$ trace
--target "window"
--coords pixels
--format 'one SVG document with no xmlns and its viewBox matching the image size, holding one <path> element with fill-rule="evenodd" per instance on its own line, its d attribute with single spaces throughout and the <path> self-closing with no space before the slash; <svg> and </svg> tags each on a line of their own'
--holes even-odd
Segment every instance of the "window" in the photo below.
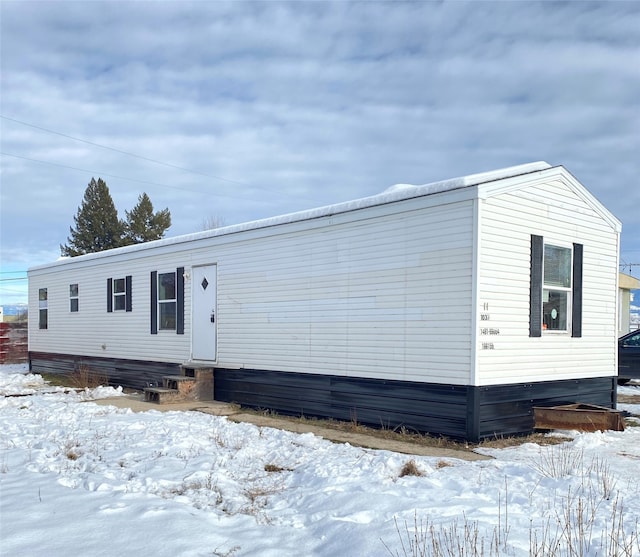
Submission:
<svg viewBox="0 0 640 557">
<path fill-rule="evenodd" d="M 129 275 L 123 278 L 107 279 L 107 312 L 121 311 L 132 312 L 132 276 Z"/>
<path fill-rule="evenodd" d="M 172 273 L 164 273 L 158 274 L 158 304 L 159 326 L 159 330 L 175 330 L 176 326 L 176 275 L 173 271 Z"/>
<path fill-rule="evenodd" d="M 570 305 L 570 300 L 572 281 L 572 249 L 544 244 L 543 273 L 543 294 L 542 329 L 552 331 L 567 331 L 570 319 L 568 312 Z"/>
<path fill-rule="evenodd" d="M 70 308 L 70 312 L 79 312 L 79 301 L 78 288 L 78 284 L 70 284 L 69 290 Z"/>
<path fill-rule="evenodd" d="M 179 267 L 175 271 L 160 273 L 156 271 L 151 272 L 151 316 L 151 334 L 158 334 L 158 330 L 172 330 L 179 334 L 184 334 L 184 267 Z"/>
<path fill-rule="evenodd" d="M 530 337 L 541 337 L 543 331 L 570 332 L 572 337 L 582 337 L 582 311 L 583 245 L 574 243 L 572 248 L 546 244 L 541 236 L 531 235 L 530 313 Z"/>
<path fill-rule="evenodd" d="M 126 306 L 125 278 L 123 278 L 113 280 L 113 307 L 114 311 L 124 311 Z"/>
<path fill-rule="evenodd" d="M 39 329 L 48 329 L 48 293 L 47 288 L 39 288 Z"/>
<path fill-rule="evenodd" d="M 638 347 L 640 347 L 640 332 L 639 332 L 635 334 L 631 334 L 625 337 L 624 336 L 623 346 Z"/>
</svg>

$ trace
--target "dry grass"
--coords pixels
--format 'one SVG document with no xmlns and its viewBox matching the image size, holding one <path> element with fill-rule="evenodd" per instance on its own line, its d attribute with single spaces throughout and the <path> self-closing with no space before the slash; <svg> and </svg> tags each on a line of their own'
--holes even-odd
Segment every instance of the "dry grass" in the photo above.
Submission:
<svg viewBox="0 0 640 557">
<path fill-rule="evenodd" d="M 270 473 L 278 473 L 286 471 L 292 471 L 291 469 L 268 463 L 264 465 L 264 468 L 265 472 Z"/>
<path fill-rule="evenodd" d="M 414 431 L 401 426 L 393 429 L 386 427 L 375 428 L 364 425 L 353 420 L 345 421 L 305 416 L 297 416 L 285 415 L 269 409 L 254 409 L 247 407 L 242 407 L 242 412 L 288 421 L 292 423 L 301 423 L 342 432 L 362 434 L 379 439 L 411 443 L 421 446 L 466 451 L 470 452 L 479 447 L 500 448 L 515 446 L 525 443 L 534 443 L 540 445 L 554 445 L 566 442 L 569 439 L 558 436 L 551 436 L 541 433 L 533 433 L 525 436 L 497 437 L 483 441 L 477 444 Z"/>
<path fill-rule="evenodd" d="M 69 373 L 62 374 L 54 373 L 36 372 L 41 375 L 45 382 L 53 386 L 65 387 L 69 387 Z"/>
<path fill-rule="evenodd" d="M 498 448 L 506 448 L 520 445 L 524 443 L 532 443 L 543 446 L 558 445 L 566 442 L 570 440 L 570 437 L 554 436 L 549 436 L 544 433 L 535 433 L 535 432 L 528 435 L 519 436 L 503 437 L 501 436 L 485 440 L 478 444 L 479 447 Z"/>
<path fill-rule="evenodd" d="M 88 366 L 80 364 L 73 372 L 59 373 L 39 373 L 47 383 L 53 386 L 68 387 L 75 389 L 95 388 L 101 386 L 108 386 L 108 375 L 101 373 L 92 371 Z"/>
<path fill-rule="evenodd" d="M 399 477 L 411 476 L 415 476 L 420 477 L 425 475 L 418 467 L 415 460 L 411 459 L 404 464 L 399 473 Z"/>
<path fill-rule="evenodd" d="M 620 403 L 629 404 L 640 404 L 640 394 L 632 395 L 619 394 L 617 397 L 617 401 Z"/>
<path fill-rule="evenodd" d="M 94 372 L 87 366 L 79 366 L 76 370 L 64 373 L 39 373 L 46 382 L 55 387 L 68 387 L 74 389 L 94 389 L 97 387 L 106 387 L 109 383 L 109 376 L 104 373 Z"/>
<path fill-rule="evenodd" d="M 101 386 L 108 386 L 108 377 L 106 374 L 92 371 L 89 367 L 81 363 L 69 376 L 69 382 L 71 387 L 79 389 L 94 388 Z"/>
<path fill-rule="evenodd" d="M 584 486 L 559 495 L 557 500 L 539 525 L 531 522 L 529 529 L 529 557 L 583 557 L 587 555 L 599 555 L 603 557 L 634 557 L 640 553 L 640 535 L 637 520 L 625 520 L 624 505 L 620 497 Z M 414 510 L 413 523 L 394 518 L 397 536 L 395 541 L 380 540 L 390 557 L 499 557 L 517 554 L 509 541 L 510 525 L 505 483 L 505 496 L 499 498 L 498 509 L 499 522 L 497 526 L 481 527 L 478 522 L 469 520 L 463 513 L 462 520 L 453 516 L 451 522 L 435 522 L 430 518 L 420 519 Z M 602 523 L 598 520 L 598 511 L 605 503 L 609 506 L 610 518 Z M 600 469 L 598 473 L 611 474 L 608 470 Z"/>
</svg>

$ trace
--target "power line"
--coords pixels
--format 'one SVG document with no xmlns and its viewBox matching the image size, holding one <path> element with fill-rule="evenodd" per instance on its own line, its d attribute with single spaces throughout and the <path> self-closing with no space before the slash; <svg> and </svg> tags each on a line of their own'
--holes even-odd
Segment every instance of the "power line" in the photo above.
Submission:
<svg viewBox="0 0 640 557">
<path fill-rule="evenodd" d="M 9 121 L 14 122 L 41 131 L 90 145 L 122 154 L 156 164 L 194 174 L 233 184 L 260 190 L 281 196 L 286 197 L 282 192 L 265 187 L 225 178 L 218 176 L 205 173 L 170 163 L 94 142 L 53 130 L 0 114 L 0 118 Z M 201 194 L 204 192 L 181 187 L 171 186 L 154 182 L 145 181 L 108 174 L 95 172 L 95 174 L 107 176 L 128 181 L 177 189 L 183 191 L 188 191 Z M 69 166 L 30 158 L 8 153 L 0 153 L 6 155 L 24 159 L 29 161 L 52 165 L 84 172 L 94 173 L 94 171 L 90 171 Z M 243 199 L 242 197 L 224 194 L 220 196 L 234 199 Z M 316 204 L 317 200 L 310 198 L 304 198 Z"/>
<path fill-rule="evenodd" d="M 144 184 L 158 186 L 185 191 L 202 194 L 204 192 L 181 187 L 168 185 L 155 182 L 130 178 L 99 171 L 80 168 L 53 162 L 40 160 L 5 152 L 0 152 L 0 155 L 5 156 L 13 157 L 32 162 L 64 168 L 100 176 L 105 176 L 122 180 Z M 234 196 L 226 196 L 230 198 Z"/>
<path fill-rule="evenodd" d="M 90 145 L 122 154 L 164 166 L 203 176 L 239 185 L 251 187 L 257 187 L 250 184 L 228 179 L 218 176 L 212 175 L 176 165 L 167 162 L 154 159 L 112 147 L 76 137 L 53 130 L 39 126 L 0 114 L 0 118 L 10 121 L 42 131 L 70 139 Z"/>
<path fill-rule="evenodd" d="M 203 195 L 207 194 L 207 192 L 193 189 L 181 186 L 174 186 L 151 181 L 125 177 L 113 174 L 95 170 L 81 168 L 23 156 L 12 153 L 4 152 L 0 152 L 0 156 L 8 156 L 32 162 L 64 168 L 89 174 L 93 176 L 103 176 L 131 182 L 168 188 L 180 191 L 187 191 Z M 240 196 L 217 192 L 215 196 L 244 200 L 245 198 Z M 256 186 L 248 186 L 250 187 L 277 194 L 284 197 L 284 194 Z"/>
</svg>

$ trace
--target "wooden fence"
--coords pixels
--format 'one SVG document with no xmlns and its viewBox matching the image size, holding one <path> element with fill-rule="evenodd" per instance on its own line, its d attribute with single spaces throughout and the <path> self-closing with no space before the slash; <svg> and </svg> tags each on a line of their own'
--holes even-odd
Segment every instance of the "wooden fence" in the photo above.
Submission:
<svg viewBox="0 0 640 557">
<path fill-rule="evenodd" d="M 0 322 L 0 364 L 9 363 L 22 363 L 28 361 L 28 326 L 26 322 Z"/>
</svg>

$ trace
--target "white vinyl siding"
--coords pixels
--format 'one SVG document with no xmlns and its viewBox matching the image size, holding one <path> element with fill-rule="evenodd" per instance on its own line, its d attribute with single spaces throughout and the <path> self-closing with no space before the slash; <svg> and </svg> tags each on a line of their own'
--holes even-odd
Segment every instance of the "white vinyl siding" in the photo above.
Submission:
<svg viewBox="0 0 640 557">
<path fill-rule="evenodd" d="M 72 323 L 62 323 L 62 315 L 56 310 L 47 337 L 34 337 L 30 350 L 159 361 L 188 361 L 190 357 L 191 321 L 190 280 L 185 280 L 185 335 L 160 329 L 157 335 L 150 335 L 150 270 L 160 274 L 182 267 L 218 263 L 218 365 L 233 368 L 249 368 L 465 384 L 469 381 L 472 273 L 472 201 L 463 201 L 432 208 L 427 207 L 400 213 L 397 205 L 368 209 L 373 219 L 356 212 L 320 220 L 243 233 L 168 246 L 144 253 L 127 253 L 77 262 L 72 269 L 83 295 L 83 310 Z M 104 313 L 104 280 L 124 265 L 132 276 L 133 312 Z M 66 266 L 30 271 L 32 289 L 42 280 L 52 285 L 50 299 L 55 289 L 67 288 L 64 303 L 69 304 Z"/>
<path fill-rule="evenodd" d="M 445 374 L 447 381 L 462 384 L 468 380 L 471 276 L 470 259 L 471 223 L 468 203 L 464 206 L 443 207 L 439 211 L 407 213 L 401 221 L 391 217 L 383 220 L 336 226 L 321 234 L 311 232 L 273 239 L 267 251 L 257 241 L 236 246 L 228 258 L 223 255 L 218 259 L 219 361 L 223 365 L 274 369 L 419 381 L 439 381 Z"/>
<path fill-rule="evenodd" d="M 530 185 L 522 189 L 488 198 L 481 203 L 480 220 L 480 266 L 478 292 L 478 305 L 488 304 L 489 322 L 478 323 L 479 328 L 489 326 L 500 331 L 498 335 L 478 335 L 479 384 L 484 385 L 507 383 L 607 376 L 616 375 L 615 319 L 616 293 L 617 259 L 617 234 L 594 209 L 561 180 Z M 582 338 L 571 338 L 571 331 L 529 338 L 530 234 L 542 235 L 545 244 L 564 246 L 580 243 L 584 245 L 582 320 Z M 482 342 L 493 342 L 493 348 L 482 349 Z"/>
<path fill-rule="evenodd" d="M 189 355 L 189 339 L 177 339 L 175 331 L 163 331 L 157 335 L 150 335 L 150 292 L 148 258 L 124 259 L 120 256 L 115 258 L 107 258 L 96 261 L 78 261 L 73 267 L 73 274 L 82 295 L 82 310 L 70 320 L 68 313 L 68 283 L 64 267 L 55 268 L 43 278 L 38 277 L 42 271 L 31 271 L 29 284 L 31 300 L 31 292 L 41 280 L 49 284 L 49 335 L 32 334 L 31 322 L 29 326 L 29 349 L 34 351 L 92 356 L 137 359 L 156 361 L 186 361 Z M 106 311 L 107 278 L 112 277 L 124 264 L 132 278 L 132 311 Z"/>
</svg>

